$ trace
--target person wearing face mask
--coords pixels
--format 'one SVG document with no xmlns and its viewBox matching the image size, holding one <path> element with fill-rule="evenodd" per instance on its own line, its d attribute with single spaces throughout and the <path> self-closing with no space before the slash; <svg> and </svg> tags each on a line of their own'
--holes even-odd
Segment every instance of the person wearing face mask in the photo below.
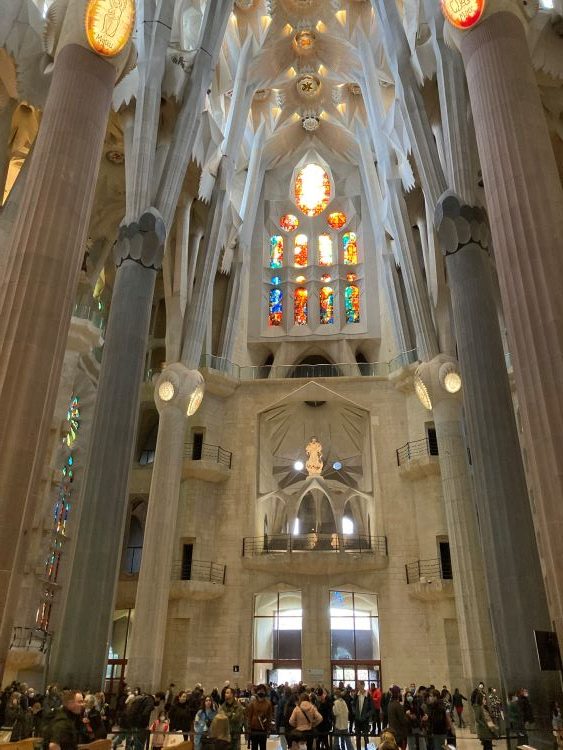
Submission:
<svg viewBox="0 0 563 750">
<path fill-rule="evenodd" d="M 424 706 L 422 698 L 420 694 L 413 694 L 410 690 L 405 697 L 405 714 L 408 726 L 407 743 L 409 750 L 427 750 L 425 731 L 427 717 L 423 706 Z"/>
<path fill-rule="evenodd" d="M 250 702 L 247 707 L 246 724 L 250 739 L 251 746 L 251 750 L 266 750 L 267 738 L 270 732 L 271 723 L 273 719 L 273 709 L 272 704 L 266 697 L 267 692 L 265 684 L 257 685 L 256 700 Z"/>
</svg>

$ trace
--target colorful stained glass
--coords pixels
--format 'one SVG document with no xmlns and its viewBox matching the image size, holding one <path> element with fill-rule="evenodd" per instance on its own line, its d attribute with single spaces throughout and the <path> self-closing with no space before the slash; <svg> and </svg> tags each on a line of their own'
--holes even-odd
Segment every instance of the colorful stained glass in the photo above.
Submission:
<svg viewBox="0 0 563 750">
<path fill-rule="evenodd" d="M 306 277 L 302 275 L 298 275 L 295 279 L 297 283 L 303 283 L 306 281 Z"/>
<path fill-rule="evenodd" d="M 348 282 L 353 282 L 357 280 L 357 274 L 351 272 L 346 274 L 346 278 Z"/>
<path fill-rule="evenodd" d="M 295 237 L 294 254 L 294 263 L 295 267 L 303 267 L 307 265 L 308 255 L 308 239 L 306 234 L 299 234 Z"/>
<path fill-rule="evenodd" d="M 325 210 L 332 197 L 332 189 L 329 176 L 325 170 L 318 164 L 310 163 L 300 170 L 297 175 L 294 188 L 296 204 L 301 211 L 306 215 L 312 217 L 317 216 Z"/>
<path fill-rule="evenodd" d="M 283 293 L 280 288 L 270 289 L 269 298 L 269 326 L 279 326 L 282 324 L 283 308 Z"/>
<path fill-rule="evenodd" d="M 353 265 L 358 263 L 357 237 L 355 232 L 347 232 L 342 236 L 342 240 L 344 252 L 344 256 L 343 260 L 344 264 Z"/>
<path fill-rule="evenodd" d="M 277 286 L 277 285 L 281 284 L 281 280 L 282 281 L 280 276 L 273 276 L 271 279 L 271 283 Z"/>
<path fill-rule="evenodd" d="M 273 235 L 270 240 L 270 268 L 281 268 L 283 263 L 283 258 L 284 244 L 283 237 L 279 235 Z"/>
<path fill-rule="evenodd" d="M 352 284 L 346 287 L 345 292 L 345 305 L 346 323 L 356 323 L 360 322 L 360 295 L 358 286 Z"/>
<path fill-rule="evenodd" d="M 341 212 L 331 212 L 327 218 L 327 222 L 332 229 L 338 230 L 342 228 L 347 222 L 347 217 L 345 213 Z"/>
<path fill-rule="evenodd" d="M 295 215 L 291 214 L 286 214 L 280 218 L 279 223 L 281 229 L 287 232 L 293 232 L 299 225 L 299 220 Z"/>
<path fill-rule="evenodd" d="M 332 277 L 328 274 L 323 274 L 321 277 L 321 281 L 324 283 L 329 283 L 332 279 Z"/>
<path fill-rule="evenodd" d="M 333 264 L 333 245 L 332 238 L 327 234 L 320 234 L 318 240 L 318 263 L 322 266 L 329 266 Z"/>
<path fill-rule="evenodd" d="M 294 290 L 294 323 L 297 325 L 306 325 L 308 317 L 308 291 L 304 288 L 300 287 Z"/>
<path fill-rule="evenodd" d="M 67 413 L 67 421 L 69 426 L 63 442 L 69 447 L 75 442 L 80 425 L 80 418 L 79 397 L 73 395 L 71 399 Z"/>
<path fill-rule="evenodd" d="M 321 324 L 334 324 L 334 297 L 333 288 L 326 286 L 321 288 L 319 295 L 320 307 L 320 320 Z"/>
</svg>

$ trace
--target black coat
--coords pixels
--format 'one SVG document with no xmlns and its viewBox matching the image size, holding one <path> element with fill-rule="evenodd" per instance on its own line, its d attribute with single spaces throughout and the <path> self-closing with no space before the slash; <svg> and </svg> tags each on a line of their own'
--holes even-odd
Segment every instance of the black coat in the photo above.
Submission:
<svg viewBox="0 0 563 750">
<path fill-rule="evenodd" d="M 187 732 L 191 730 L 192 714 L 190 707 L 187 702 L 185 703 L 179 703 L 176 699 L 169 710 L 170 730 L 173 731 L 180 731 Z"/>
</svg>

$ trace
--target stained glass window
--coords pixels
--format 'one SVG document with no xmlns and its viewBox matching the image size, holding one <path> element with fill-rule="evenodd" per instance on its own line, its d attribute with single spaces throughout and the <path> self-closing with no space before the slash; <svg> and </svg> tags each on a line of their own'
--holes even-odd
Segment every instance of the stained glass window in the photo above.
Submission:
<svg viewBox="0 0 563 750">
<path fill-rule="evenodd" d="M 334 323 L 334 297 L 333 288 L 325 286 L 320 289 L 320 320 L 321 324 L 330 324 Z"/>
<path fill-rule="evenodd" d="M 344 256 L 343 260 L 344 264 L 353 265 L 358 263 L 357 238 L 356 233 L 352 232 L 347 232 L 342 236 L 342 240 L 344 251 Z"/>
<path fill-rule="evenodd" d="M 303 267 L 307 265 L 308 253 L 308 239 L 306 234 L 299 234 L 295 237 L 294 256 L 294 263 L 295 267 Z"/>
<path fill-rule="evenodd" d="M 345 288 L 345 301 L 346 323 L 358 323 L 360 320 L 360 295 L 358 286 L 351 284 Z"/>
<path fill-rule="evenodd" d="M 281 280 L 282 281 L 280 276 L 273 276 L 271 279 L 271 283 L 277 286 L 277 285 L 281 284 Z"/>
<path fill-rule="evenodd" d="M 298 208 L 307 216 L 313 217 L 317 216 L 325 210 L 332 196 L 332 190 L 329 176 L 325 170 L 318 164 L 310 163 L 300 170 L 296 178 L 295 185 L 295 197 Z"/>
<path fill-rule="evenodd" d="M 299 225 L 299 220 L 295 215 L 291 214 L 286 214 L 280 218 L 279 224 L 281 229 L 287 232 L 291 232 L 295 230 Z"/>
<path fill-rule="evenodd" d="M 297 283 L 305 283 L 306 279 L 306 277 L 302 275 L 298 275 L 295 279 Z"/>
<path fill-rule="evenodd" d="M 280 326 L 282 322 L 283 308 L 283 293 L 280 288 L 270 289 L 269 296 L 269 326 Z"/>
<path fill-rule="evenodd" d="M 64 441 L 67 445 L 69 447 L 75 442 L 80 425 L 80 418 L 79 397 L 73 395 L 71 399 L 67 413 L 67 421 L 69 425 Z"/>
<path fill-rule="evenodd" d="M 346 278 L 348 282 L 353 282 L 357 280 L 357 274 L 351 272 L 346 274 Z"/>
<path fill-rule="evenodd" d="M 321 281 L 324 283 L 329 283 L 332 279 L 332 277 L 328 274 L 323 274 L 321 277 Z"/>
<path fill-rule="evenodd" d="M 327 218 L 327 222 L 332 229 L 338 230 L 342 228 L 347 222 L 347 216 L 342 212 L 331 212 Z"/>
<path fill-rule="evenodd" d="M 320 234 L 318 240 L 318 261 L 320 266 L 329 266 L 333 264 L 333 245 L 332 238 L 327 234 Z"/>
<path fill-rule="evenodd" d="M 308 309 L 308 294 L 307 289 L 300 287 L 294 290 L 294 323 L 297 325 L 307 325 Z"/>
<path fill-rule="evenodd" d="M 283 261 L 283 252 L 284 248 L 283 237 L 279 235 L 273 235 L 270 240 L 270 268 L 278 268 L 282 267 Z"/>
</svg>

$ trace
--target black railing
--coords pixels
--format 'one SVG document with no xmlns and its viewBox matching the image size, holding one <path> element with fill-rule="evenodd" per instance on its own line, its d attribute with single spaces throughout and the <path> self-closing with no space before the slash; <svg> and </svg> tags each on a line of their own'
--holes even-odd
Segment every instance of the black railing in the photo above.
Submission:
<svg viewBox="0 0 563 750">
<path fill-rule="evenodd" d="M 30 651 L 36 651 L 44 653 L 48 650 L 52 635 L 51 633 L 35 628 L 19 626 L 14 626 L 12 633 L 12 637 L 10 645 L 10 649 L 24 649 Z"/>
<path fill-rule="evenodd" d="M 128 546 L 125 551 L 124 561 L 122 569 L 122 572 L 132 575 L 139 573 L 141 564 L 142 552 L 143 546 Z"/>
<path fill-rule="evenodd" d="M 232 453 L 218 446 L 202 443 L 190 443 L 185 445 L 184 456 L 192 460 L 202 460 L 214 462 L 230 469 L 232 462 Z"/>
<path fill-rule="evenodd" d="M 428 456 L 439 456 L 437 440 L 435 436 L 428 436 L 420 440 L 409 442 L 396 450 L 397 465 L 400 466 L 413 459 Z"/>
<path fill-rule="evenodd" d="M 407 583 L 430 582 L 437 580 L 450 580 L 453 578 L 451 564 L 445 563 L 439 558 L 437 559 L 421 560 L 405 565 Z"/>
<path fill-rule="evenodd" d="M 243 539 L 243 556 L 250 557 L 267 554 L 320 551 L 324 552 L 343 553 L 388 554 L 387 540 L 385 536 L 326 534 L 312 532 L 307 534 L 280 534 L 258 537 L 247 537 Z"/>
<path fill-rule="evenodd" d="M 225 584 L 226 566 L 213 562 L 192 560 L 179 563 L 173 566 L 172 575 L 173 580 L 209 582 L 217 584 Z"/>
</svg>

